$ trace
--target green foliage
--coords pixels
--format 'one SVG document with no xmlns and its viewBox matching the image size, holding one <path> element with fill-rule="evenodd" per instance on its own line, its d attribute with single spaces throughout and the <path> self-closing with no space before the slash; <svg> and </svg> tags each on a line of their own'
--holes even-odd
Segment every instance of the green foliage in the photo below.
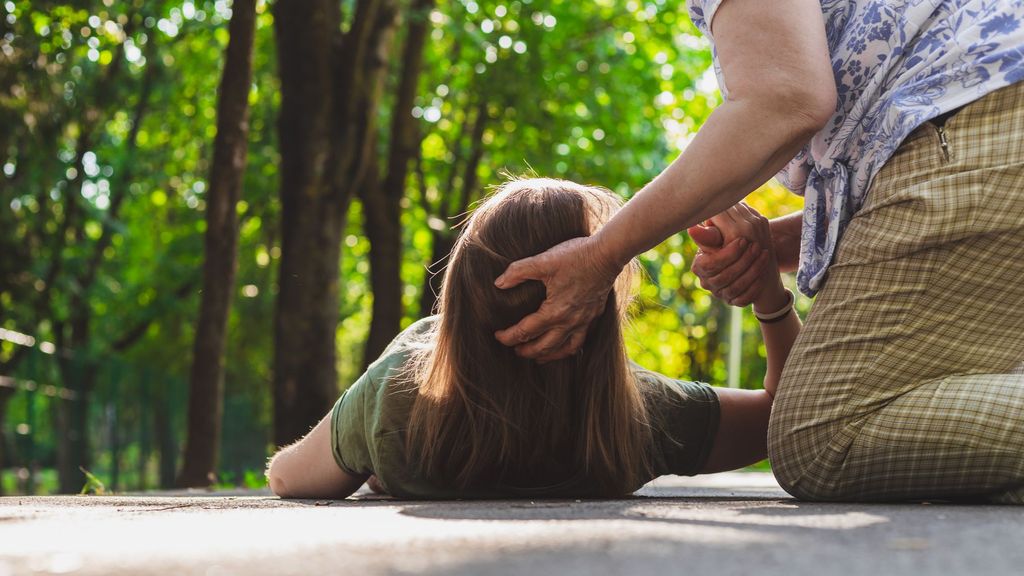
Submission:
<svg viewBox="0 0 1024 576">
<path fill-rule="evenodd" d="M 80 493 L 81 495 L 92 494 L 101 496 L 107 493 L 104 483 L 97 478 L 94 474 L 85 469 L 80 467 L 81 472 L 86 476 L 86 482 L 83 486 Z"/>
<path fill-rule="evenodd" d="M 223 473 L 211 487 L 212 490 L 232 490 L 239 489 L 258 490 L 267 487 L 267 481 L 263 472 L 259 470 L 247 469 L 238 475 L 231 473 Z"/>
</svg>

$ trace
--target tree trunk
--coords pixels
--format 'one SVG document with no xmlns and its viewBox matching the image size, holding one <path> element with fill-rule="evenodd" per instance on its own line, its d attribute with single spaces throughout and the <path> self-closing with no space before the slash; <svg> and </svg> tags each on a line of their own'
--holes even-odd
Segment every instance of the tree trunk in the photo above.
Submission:
<svg viewBox="0 0 1024 576">
<path fill-rule="evenodd" d="M 60 362 L 67 365 L 61 370 L 62 382 L 72 395 L 68 398 L 58 397 L 54 398 L 59 415 L 58 430 L 63 434 L 61 443 L 63 450 L 58 449 L 58 475 L 59 493 L 75 493 L 81 490 L 87 480 L 81 470 L 91 468 L 91 444 L 89 434 L 90 429 L 88 419 L 90 392 L 95 383 L 95 367 L 87 360 Z"/>
<path fill-rule="evenodd" d="M 148 411 L 144 410 L 140 410 L 138 424 L 138 458 L 136 462 L 136 489 L 140 492 L 149 488 L 149 484 L 147 480 L 149 463 L 151 452 L 151 422 L 147 417 Z M 152 398 L 149 392 L 143 391 L 141 398 L 143 405 L 148 405 Z"/>
<path fill-rule="evenodd" d="M 435 4 L 434 0 L 414 0 L 409 17 L 409 22 L 402 59 L 402 66 L 392 118 L 386 175 L 381 186 L 363 186 L 364 228 L 370 243 L 370 275 L 373 298 L 372 319 L 368 338 L 364 348 L 363 365 L 364 369 L 377 358 L 399 331 L 403 315 L 401 265 L 402 243 L 401 210 L 410 163 L 416 158 L 419 141 L 416 120 L 412 115 L 421 75 L 424 45 L 429 29 L 429 13 Z"/>
<path fill-rule="evenodd" d="M 6 434 L 6 413 L 7 403 L 15 389 L 0 385 L 0 496 L 4 496 L 2 477 L 2 473 L 4 469 L 14 464 L 13 460 L 8 456 L 9 439 Z"/>
<path fill-rule="evenodd" d="M 373 296 L 371 325 L 363 353 L 363 369 L 376 359 L 399 330 L 403 314 L 401 269 L 402 231 L 400 220 L 401 212 L 399 204 L 386 196 L 383 188 L 367 195 L 363 203 L 364 211 L 364 230 L 370 243 L 369 259 L 370 265 L 370 283 Z"/>
<path fill-rule="evenodd" d="M 54 323 L 54 332 L 61 382 L 66 390 L 71 391 L 71 397 L 64 397 L 59 400 L 58 434 L 65 449 L 58 451 L 58 481 L 60 493 L 72 493 L 80 491 L 85 482 L 85 477 L 81 470 L 90 468 L 89 429 L 87 424 L 89 393 L 91 389 L 91 351 L 88 347 L 91 318 L 91 309 L 85 294 L 85 287 L 74 278 L 77 289 L 70 291 L 68 298 L 68 319 Z M 75 176 L 69 181 L 65 205 L 66 210 L 59 237 L 55 242 L 53 256 L 56 270 L 61 269 L 62 250 L 69 237 L 74 245 L 84 242 L 83 208 L 79 205 L 84 179 L 84 155 L 92 148 L 91 127 L 83 130 L 76 140 Z"/>
<path fill-rule="evenodd" d="M 167 383 L 161 383 L 156 392 L 153 414 L 152 426 L 155 432 L 156 443 L 159 454 L 158 463 L 158 477 L 159 487 L 163 489 L 173 488 L 175 482 L 176 462 L 178 452 L 172 428 L 170 409 L 170 400 Z"/>
<path fill-rule="evenodd" d="M 331 58 L 338 22 L 336 14 L 327 1 L 302 0 L 275 4 L 274 24 L 278 43 L 278 61 L 282 95 L 279 122 L 281 157 L 280 174 L 282 253 L 278 279 L 279 287 L 275 310 L 274 409 L 274 440 L 278 445 L 289 443 L 308 431 L 308 425 L 323 414 L 335 394 L 335 327 L 337 320 L 337 266 L 343 209 L 339 204 L 342 200 L 329 197 L 329 132 L 332 99 Z"/>
<path fill-rule="evenodd" d="M 462 214 L 467 211 L 472 200 L 478 194 L 479 180 L 477 172 L 484 153 L 483 138 L 488 120 L 488 102 L 483 98 L 476 104 L 475 114 L 470 135 L 470 147 L 463 171 L 460 188 L 457 195 L 455 190 L 458 162 L 453 163 L 445 191 L 446 196 L 442 197 L 435 212 L 440 220 L 446 223 L 454 215 Z M 441 229 L 431 229 L 432 243 L 431 256 L 420 299 L 420 316 L 427 316 L 434 313 L 440 292 L 449 255 L 459 234 L 448 227 Z M 461 157 L 461 137 L 456 140 L 455 146 L 460 150 L 455 159 Z M 423 197 L 425 202 L 426 194 L 424 190 Z"/>
<path fill-rule="evenodd" d="M 340 247 L 350 200 L 367 173 L 389 41 L 395 25 L 396 7 L 392 0 L 358 0 L 349 32 L 341 33 L 339 3 L 335 0 L 295 0 L 275 4 L 275 28 L 282 93 L 279 121 L 281 157 L 281 253 L 275 319 L 273 395 L 274 401 L 274 442 L 278 445 L 289 444 L 309 431 L 334 402 L 337 393 L 336 334 L 338 320 Z"/>
<path fill-rule="evenodd" d="M 204 487 L 214 482 L 219 451 L 223 400 L 223 369 L 226 328 L 234 290 L 239 226 L 236 206 L 241 196 L 246 163 L 249 113 L 248 96 L 252 80 L 252 52 L 255 24 L 255 0 L 234 0 L 229 28 L 230 35 L 220 87 L 217 126 L 207 199 L 204 275 L 202 297 L 194 344 L 194 352 L 189 389 L 187 436 L 182 469 L 177 481 L 178 487 Z"/>
<path fill-rule="evenodd" d="M 119 427 L 119 417 L 116 404 L 108 402 L 105 409 L 106 413 L 106 423 L 108 428 L 110 451 L 110 462 L 111 460 L 109 489 L 114 492 L 119 491 L 120 482 L 121 460 L 121 441 Z"/>
<path fill-rule="evenodd" d="M 72 294 L 70 301 L 71 315 L 68 323 L 58 322 L 55 326 L 58 367 L 64 387 L 71 394 L 58 398 L 59 411 L 58 430 L 65 446 L 63 451 L 58 450 L 58 473 L 60 493 L 74 493 L 80 491 L 86 480 L 82 470 L 91 468 L 91 452 L 90 429 L 88 418 L 91 394 L 95 387 L 98 367 L 88 346 L 91 322 L 91 311 L 83 293 L 79 291 Z"/>
</svg>

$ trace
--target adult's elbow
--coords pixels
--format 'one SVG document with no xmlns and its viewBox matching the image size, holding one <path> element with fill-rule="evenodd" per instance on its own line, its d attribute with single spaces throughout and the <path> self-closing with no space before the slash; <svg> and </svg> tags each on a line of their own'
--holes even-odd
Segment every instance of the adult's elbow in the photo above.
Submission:
<svg viewBox="0 0 1024 576">
<path fill-rule="evenodd" d="M 747 106 L 752 119 L 770 126 L 773 132 L 788 143 L 802 145 L 823 129 L 828 124 L 835 113 L 837 98 L 834 84 L 828 83 L 817 85 L 808 82 L 797 84 L 790 82 L 779 82 L 773 86 L 763 87 L 756 91 L 751 91 L 749 95 L 738 95 L 733 97 L 733 101 Z"/>
<path fill-rule="evenodd" d="M 789 96 L 791 116 L 796 119 L 795 127 L 808 136 L 818 133 L 828 124 L 836 112 L 837 102 L 837 93 L 835 85 L 830 76 L 828 81 L 815 82 L 793 91 Z"/>
</svg>

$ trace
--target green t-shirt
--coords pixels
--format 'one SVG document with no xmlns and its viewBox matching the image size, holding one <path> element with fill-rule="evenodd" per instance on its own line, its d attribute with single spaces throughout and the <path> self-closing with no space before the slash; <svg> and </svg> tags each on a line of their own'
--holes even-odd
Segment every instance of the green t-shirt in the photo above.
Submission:
<svg viewBox="0 0 1024 576">
<path fill-rule="evenodd" d="M 405 498 L 432 499 L 530 497 L 558 496 L 565 497 L 594 492 L 579 481 L 564 482 L 545 487 L 526 489 L 497 486 L 466 491 L 435 484 L 417 474 L 414 467 L 406 464 L 404 436 L 417 390 L 398 377 L 415 346 L 423 346 L 420 336 L 434 325 L 435 316 L 417 322 L 397 336 L 380 357 L 338 400 L 332 411 L 332 450 L 336 463 L 347 473 L 359 476 L 375 474 L 390 494 Z M 632 364 L 633 373 L 648 385 L 642 387 L 652 433 L 650 452 L 651 472 L 644 482 L 664 474 L 695 475 L 702 469 L 708 457 L 719 422 L 719 402 L 713 388 L 703 383 L 675 380 Z"/>
</svg>

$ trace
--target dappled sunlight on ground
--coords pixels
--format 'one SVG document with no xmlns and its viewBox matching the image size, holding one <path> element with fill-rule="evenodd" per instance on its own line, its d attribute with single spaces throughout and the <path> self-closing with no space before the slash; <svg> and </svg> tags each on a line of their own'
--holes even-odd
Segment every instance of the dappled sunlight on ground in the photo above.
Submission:
<svg viewBox="0 0 1024 576">
<path fill-rule="evenodd" d="M 766 473 L 735 473 L 692 478 L 663 477 L 628 499 L 589 501 L 559 500 L 411 502 L 373 496 L 365 489 L 345 501 L 284 501 L 260 492 L 228 496 L 193 492 L 135 496 L 0 498 L 0 574 L 36 572 L 98 574 L 304 574 L 343 571 L 364 574 L 422 573 L 433 574 L 675 574 L 684 564 L 690 572 L 817 574 L 827 565 L 829 574 L 917 573 L 922 570 L 969 574 L 1004 573 L 1024 562 L 1024 554 L 1014 542 L 1023 524 L 1017 508 L 986 506 L 813 504 L 790 499 Z"/>
</svg>

